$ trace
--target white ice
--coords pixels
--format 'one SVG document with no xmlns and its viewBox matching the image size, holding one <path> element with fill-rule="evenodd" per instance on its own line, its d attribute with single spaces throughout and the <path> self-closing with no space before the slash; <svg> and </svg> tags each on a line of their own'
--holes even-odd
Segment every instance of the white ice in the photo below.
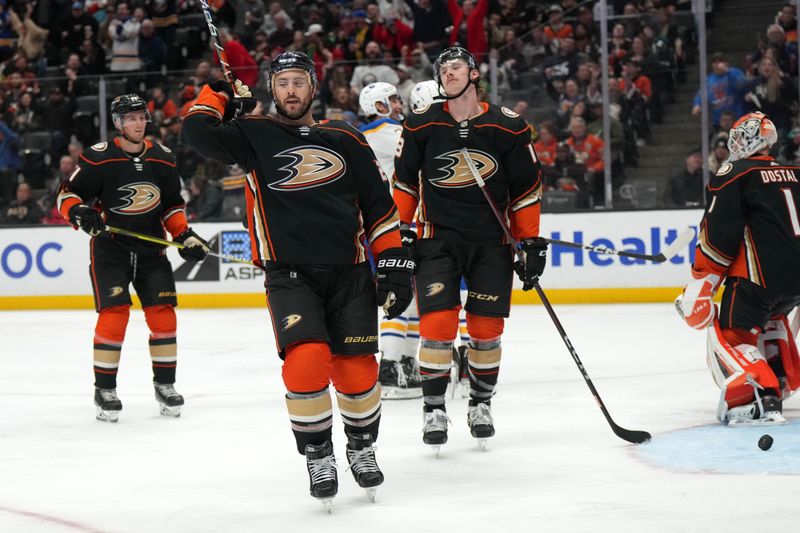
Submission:
<svg viewBox="0 0 800 533">
<path fill-rule="evenodd" d="M 450 400 L 451 437 L 438 459 L 421 441 L 420 400 L 385 402 L 377 458 L 387 478 L 373 505 L 345 471 L 341 422 L 336 418 L 334 445 L 339 457 L 340 491 L 329 516 L 309 495 L 304 460 L 296 451 L 285 410 L 279 364 L 266 310 L 179 310 L 179 360 L 177 388 L 187 399 L 180 419 L 160 417 L 153 397 L 145 324 L 141 312 L 134 309 L 123 351 L 118 390 L 125 407 L 117 425 L 95 421 L 92 400 L 91 346 L 94 312 L 4 312 L 0 322 L 0 532 L 446 532 L 735 532 L 767 531 L 797 525 L 800 440 L 797 424 L 755 432 L 717 426 L 714 417 L 718 391 L 705 367 L 704 336 L 680 323 L 670 304 L 647 305 L 556 306 L 556 310 L 612 416 L 622 427 L 651 431 L 654 441 L 646 446 L 629 445 L 612 434 L 543 307 L 515 307 L 507 323 L 499 391 L 492 405 L 498 431 L 486 452 L 481 452 L 466 428 L 466 400 Z M 755 444 L 761 432 L 775 435 L 774 449 L 762 453 Z M 790 421 L 798 418 L 796 397 L 784 407 Z"/>
</svg>

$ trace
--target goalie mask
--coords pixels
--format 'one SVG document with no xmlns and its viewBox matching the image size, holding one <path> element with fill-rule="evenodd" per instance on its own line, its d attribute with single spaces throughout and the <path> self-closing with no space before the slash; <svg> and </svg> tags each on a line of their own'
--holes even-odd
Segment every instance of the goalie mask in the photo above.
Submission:
<svg viewBox="0 0 800 533">
<path fill-rule="evenodd" d="M 729 161 L 734 161 L 750 157 L 762 150 L 771 148 L 778 140 L 776 128 L 770 119 L 762 113 L 757 112 L 744 115 L 734 124 L 729 133 L 728 146 L 730 153 Z"/>
<path fill-rule="evenodd" d="M 394 96 L 399 98 L 399 94 L 395 86 L 384 82 L 376 82 L 368 85 L 361 90 L 359 97 L 359 105 L 365 116 L 370 117 L 376 115 L 382 117 L 389 117 L 392 113 L 390 98 Z M 375 105 L 379 102 L 382 103 L 386 110 L 385 112 L 380 112 Z"/>
</svg>

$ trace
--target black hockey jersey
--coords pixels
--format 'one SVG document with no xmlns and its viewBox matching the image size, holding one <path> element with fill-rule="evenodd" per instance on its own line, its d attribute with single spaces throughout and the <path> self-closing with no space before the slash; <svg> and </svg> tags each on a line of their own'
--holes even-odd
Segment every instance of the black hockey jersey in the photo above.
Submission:
<svg viewBox="0 0 800 533">
<path fill-rule="evenodd" d="M 723 165 L 711 180 L 707 189 L 707 206 L 701 223 L 695 269 L 730 276 L 743 277 L 778 294 L 800 295 L 800 182 L 800 168 L 781 165 L 769 156 L 757 156 Z"/>
<path fill-rule="evenodd" d="M 542 185 L 540 165 L 532 144 L 529 126 L 514 112 L 506 108 L 482 103 L 483 113 L 469 120 L 456 122 L 449 113 L 445 103 L 432 105 L 421 113 L 415 113 L 407 118 L 395 163 L 394 196 L 403 222 L 410 222 L 416 209 L 420 237 L 442 239 L 475 244 L 493 244 L 505 242 L 504 234 L 467 164 L 461 149 L 466 147 L 491 196 L 501 213 L 508 213 L 515 239 L 538 236 Z"/>
<path fill-rule="evenodd" d="M 165 239 L 165 226 L 172 227 L 171 231 L 181 231 L 187 227 L 184 214 L 185 202 L 180 194 L 181 186 L 173 154 L 163 145 L 146 140 L 144 152 L 134 156 L 123 151 L 115 138 L 113 142 L 101 142 L 90 147 L 82 153 L 76 169 L 58 196 L 58 209 L 67 220 L 69 208 L 78 203 L 90 203 L 95 200 L 95 206 L 100 209 L 107 225 Z M 143 250 L 164 248 L 160 245 L 112 233 L 111 238 L 127 247 Z M 179 225 L 170 224 L 180 219 Z M 177 219 L 169 221 L 177 215 Z"/>
<path fill-rule="evenodd" d="M 309 126 L 288 126 L 270 117 L 245 117 L 221 123 L 220 97 L 205 87 L 196 104 L 184 119 L 184 131 L 188 142 L 200 154 L 227 164 L 238 163 L 247 173 L 246 200 L 253 259 L 301 264 L 354 264 L 367 260 L 364 238 L 369 241 L 375 254 L 389 247 L 400 246 L 397 211 L 383 181 L 375 156 L 361 133 L 345 122 L 335 121 Z"/>
</svg>

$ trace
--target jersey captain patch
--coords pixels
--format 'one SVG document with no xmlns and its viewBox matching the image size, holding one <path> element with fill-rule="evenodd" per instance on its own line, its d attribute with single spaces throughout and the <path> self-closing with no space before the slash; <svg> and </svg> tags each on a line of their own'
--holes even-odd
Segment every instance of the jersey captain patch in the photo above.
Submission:
<svg viewBox="0 0 800 533">
<path fill-rule="evenodd" d="M 453 150 L 437 156 L 434 158 L 447 163 L 438 169 L 444 175 L 430 178 L 431 183 L 437 187 L 448 188 L 462 188 L 477 184 L 461 150 Z M 495 159 L 490 155 L 482 151 L 471 149 L 468 153 L 482 179 L 486 180 L 496 173 L 498 167 Z"/>
<path fill-rule="evenodd" d="M 336 153 L 320 146 L 303 146 L 282 151 L 274 156 L 278 158 L 290 158 L 290 162 L 279 169 L 287 172 L 288 176 L 268 185 L 272 190 L 287 191 L 301 190 L 321 186 L 333 182 L 342 176 L 346 170 L 346 165 L 343 159 Z"/>
<path fill-rule="evenodd" d="M 122 195 L 122 199 L 125 205 L 109 208 L 112 212 L 124 215 L 138 215 L 149 212 L 159 205 L 161 200 L 161 195 L 160 190 L 155 184 L 147 182 L 139 182 L 124 186 L 118 188 Z"/>
</svg>

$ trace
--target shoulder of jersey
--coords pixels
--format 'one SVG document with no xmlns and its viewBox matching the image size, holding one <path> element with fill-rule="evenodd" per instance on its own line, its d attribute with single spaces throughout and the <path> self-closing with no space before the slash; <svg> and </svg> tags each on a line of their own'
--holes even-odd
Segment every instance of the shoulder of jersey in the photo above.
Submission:
<svg viewBox="0 0 800 533">
<path fill-rule="evenodd" d="M 417 110 L 413 110 L 405 117 L 405 125 L 416 127 L 432 122 L 439 122 L 448 121 L 452 122 L 452 118 L 444 111 L 443 103 L 437 102 Z"/>
<path fill-rule="evenodd" d="M 341 136 L 345 138 L 353 138 L 350 136 L 355 136 L 361 143 L 366 143 L 366 140 L 362 132 L 347 122 L 340 120 L 329 120 L 318 124 L 314 126 L 329 134 L 336 136 Z"/>
<path fill-rule="evenodd" d="M 490 104 L 488 109 L 483 118 L 485 123 L 492 123 L 504 129 L 514 133 L 521 133 L 529 128 L 527 124 L 516 112 L 506 107 L 493 105 Z"/>
<path fill-rule="evenodd" d="M 155 156 L 161 159 L 168 160 L 166 161 L 174 162 L 175 158 L 175 154 L 171 149 L 164 145 L 156 141 L 152 141 L 151 155 Z"/>
<path fill-rule="evenodd" d="M 80 157 L 94 163 L 100 163 L 112 159 L 124 157 L 120 148 L 113 142 L 108 142 L 104 141 L 95 144 L 84 150 Z"/>
<path fill-rule="evenodd" d="M 719 186 L 725 184 L 735 178 L 744 176 L 750 168 L 763 165 L 763 161 L 744 159 L 740 160 L 729 162 L 727 161 L 722 164 L 717 171 L 711 178 L 710 183 L 713 186 Z"/>
</svg>

